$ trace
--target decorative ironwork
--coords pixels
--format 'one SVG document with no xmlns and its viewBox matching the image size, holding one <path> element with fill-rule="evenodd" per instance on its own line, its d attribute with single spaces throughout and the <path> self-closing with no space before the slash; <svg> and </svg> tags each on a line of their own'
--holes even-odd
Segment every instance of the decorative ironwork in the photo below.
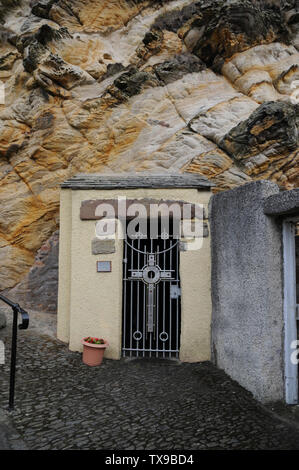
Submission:
<svg viewBox="0 0 299 470">
<path fill-rule="evenodd" d="M 136 331 L 133 333 L 133 337 L 136 341 L 140 341 L 141 340 L 143 335 L 142 334 L 140 331 Z"/>
<path fill-rule="evenodd" d="M 167 341 L 169 336 L 167 332 L 161 332 L 159 336 L 160 340 L 164 342 L 166 342 Z"/>
<path fill-rule="evenodd" d="M 124 248 L 123 315 L 123 329 L 122 348 L 124 356 L 148 357 L 178 357 L 180 334 L 180 291 L 179 268 L 179 240 L 174 240 L 173 236 L 162 232 L 158 239 L 142 238 L 125 239 Z"/>
</svg>

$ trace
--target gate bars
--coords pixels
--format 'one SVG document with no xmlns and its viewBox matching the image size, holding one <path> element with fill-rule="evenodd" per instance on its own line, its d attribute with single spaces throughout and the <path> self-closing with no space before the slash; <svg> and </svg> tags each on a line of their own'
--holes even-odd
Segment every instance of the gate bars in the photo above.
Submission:
<svg viewBox="0 0 299 470">
<path fill-rule="evenodd" d="M 10 378 L 9 403 L 9 411 L 13 411 L 14 407 L 15 380 L 16 367 L 17 349 L 17 331 L 18 327 L 23 330 L 27 329 L 29 325 L 29 315 L 25 310 L 20 307 L 20 305 L 11 301 L 2 295 L 0 293 L 0 299 L 12 308 L 13 312 L 13 327 L 12 332 L 11 355 Z M 22 319 L 22 323 L 18 325 L 18 315 L 20 312 Z"/>
<path fill-rule="evenodd" d="M 167 239 L 138 238 L 124 241 L 123 299 L 123 327 L 122 348 L 123 356 L 146 357 L 161 357 L 165 358 L 178 357 L 180 337 L 180 290 L 179 267 L 179 243 L 171 236 Z"/>
</svg>

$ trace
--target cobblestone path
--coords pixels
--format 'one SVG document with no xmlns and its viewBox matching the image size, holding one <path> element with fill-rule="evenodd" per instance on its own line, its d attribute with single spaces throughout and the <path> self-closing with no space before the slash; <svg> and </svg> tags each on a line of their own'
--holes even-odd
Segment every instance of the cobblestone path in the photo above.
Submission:
<svg viewBox="0 0 299 470">
<path fill-rule="evenodd" d="M 193 364 L 181 364 L 173 361 L 125 360 L 117 361 L 105 360 L 101 367 L 91 368 L 82 364 L 80 354 L 69 352 L 64 345 L 47 336 L 40 336 L 29 330 L 19 334 L 16 394 L 16 409 L 12 414 L 13 424 L 29 449 L 111 449 L 119 450 L 142 449 L 194 450 L 199 449 L 299 449 L 299 432 L 278 420 L 270 414 L 253 399 L 250 394 L 209 363 Z M 7 327 L 0 334 L 6 345 L 6 365 L 1 367 L 0 408 L 4 409 L 7 405 L 8 387 L 9 340 L 4 336 L 11 332 Z"/>
</svg>

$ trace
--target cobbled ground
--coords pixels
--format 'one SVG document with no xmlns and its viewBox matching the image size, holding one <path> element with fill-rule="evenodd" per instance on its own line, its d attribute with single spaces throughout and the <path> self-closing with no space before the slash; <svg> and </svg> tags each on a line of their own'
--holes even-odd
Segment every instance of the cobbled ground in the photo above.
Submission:
<svg viewBox="0 0 299 470">
<path fill-rule="evenodd" d="M 183 450 L 210 449 L 299 449 L 299 431 L 278 419 L 253 399 L 251 395 L 210 363 L 182 364 L 176 361 L 150 360 L 123 360 L 119 361 L 105 360 L 102 366 L 92 368 L 83 364 L 81 354 L 68 351 L 67 347 L 54 339 L 29 330 L 19 332 L 15 409 L 11 414 L 13 425 L 29 449 L 105 449 L 109 450 L 152 449 Z M 0 339 L 4 340 L 6 348 L 6 365 L 1 367 L 0 408 L 7 409 L 9 373 L 9 342 L 10 328 L 0 331 Z M 12 440 L 17 437 L 12 433 Z"/>
</svg>

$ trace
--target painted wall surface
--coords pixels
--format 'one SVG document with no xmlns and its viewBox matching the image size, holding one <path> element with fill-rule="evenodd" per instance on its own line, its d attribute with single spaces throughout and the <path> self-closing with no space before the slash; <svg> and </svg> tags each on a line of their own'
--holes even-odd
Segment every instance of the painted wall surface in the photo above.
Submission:
<svg viewBox="0 0 299 470">
<path fill-rule="evenodd" d="M 181 301 L 182 314 L 181 319 L 181 338 L 180 359 L 184 362 L 193 362 L 211 360 L 211 348 L 210 344 L 211 332 L 211 303 L 210 248 L 210 237 L 204 238 L 202 248 L 197 251 L 182 251 L 180 261 L 180 269 L 182 296 Z"/>
<path fill-rule="evenodd" d="M 61 218 L 59 274 L 58 338 L 69 343 L 70 350 L 82 351 L 81 339 L 88 335 L 104 337 L 108 340 L 110 345 L 105 354 L 107 358 L 117 359 L 121 358 L 122 310 L 122 276 L 123 240 L 116 240 L 115 254 L 93 255 L 91 249 L 91 243 L 95 235 L 96 220 L 80 220 L 80 207 L 82 201 L 92 199 L 109 199 L 124 196 L 135 199 L 183 200 L 187 202 L 204 204 L 207 213 L 210 191 L 191 189 L 144 189 L 126 190 L 77 190 L 65 189 L 61 190 Z M 181 251 L 180 270 L 182 294 L 181 333 L 181 343 L 180 360 L 188 362 L 201 361 L 210 359 L 210 333 L 211 311 L 210 276 L 210 237 L 203 239 L 202 248 L 197 251 Z M 96 260 L 112 261 L 112 273 L 96 273 Z"/>
<path fill-rule="evenodd" d="M 267 197 L 279 192 L 278 186 L 272 182 L 261 181 L 248 184 L 234 190 L 218 194 L 211 198 L 210 211 L 212 259 L 212 297 L 213 301 L 212 324 L 212 343 L 213 359 L 216 365 L 222 369 L 260 400 L 265 402 L 283 399 L 284 395 L 283 336 L 283 263 L 281 222 L 264 214 L 263 203 Z"/>
</svg>

